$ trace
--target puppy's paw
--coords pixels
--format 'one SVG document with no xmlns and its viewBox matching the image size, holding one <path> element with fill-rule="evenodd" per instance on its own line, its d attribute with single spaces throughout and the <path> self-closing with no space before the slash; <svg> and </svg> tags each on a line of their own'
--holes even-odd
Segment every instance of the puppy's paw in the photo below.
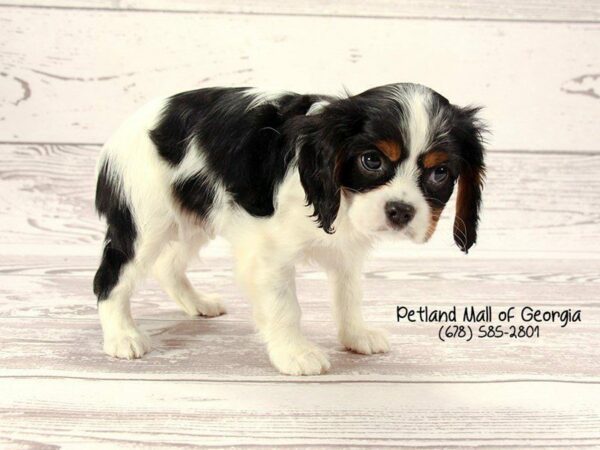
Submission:
<svg viewBox="0 0 600 450">
<path fill-rule="evenodd" d="M 289 375 L 315 375 L 322 374 L 328 371 L 330 367 L 330 363 L 327 357 L 323 351 L 313 344 L 306 342 L 301 344 L 281 345 L 273 345 L 269 346 L 269 356 L 272 363 L 281 373 Z"/>
<path fill-rule="evenodd" d="M 105 337 L 103 348 L 108 355 L 119 358 L 130 359 L 140 358 L 151 349 L 151 339 L 146 334 L 136 330 L 132 330 L 132 331 L 121 334 L 115 336 Z"/>
<path fill-rule="evenodd" d="M 183 303 L 184 310 L 188 315 L 193 316 L 215 317 L 226 313 L 226 308 L 222 305 L 219 294 L 199 294 L 189 299 Z"/>
<path fill-rule="evenodd" d="M 348 349 L 357 353 L 368 355 L 378 353 L 387 353 L 390 349 L 387 331 L 377 328 L 367 328 L 365 327 L 346 331 L 341 333 L 340 338 L 341 343 Z"/>
</svg>

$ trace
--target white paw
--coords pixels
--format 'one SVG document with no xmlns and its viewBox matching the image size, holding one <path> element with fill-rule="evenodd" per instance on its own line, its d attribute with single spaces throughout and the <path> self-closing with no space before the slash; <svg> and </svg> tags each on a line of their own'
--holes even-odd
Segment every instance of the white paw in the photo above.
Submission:
<svg viewBox="0 0 600 450">
<path fill-rule="evenodd" d="M 269 356 L 272 363 L 281 373 L 291 375 L 315 375 L 322 374 L 328 371 L 330 367 L 330 363 L 324 352 L 316 346 L 308 342 L 304 343 L 299 343 L 284 345 L 269 345 Z"/>
<path fill-rule="evenodd" d="M 119 358 L 130 359 L 140 358 L 151 349 L 151 339 L 146 334 L 136 330 L 132 330 L 132 331 L 121 334 L 117 336 L 105 337 L 103 346 L 105 353 L 111 356 Z"/>
<path fill-rule="evenodd" d="M 376 353 L 384 353 L 390 350 L 387 331 L 377 328 L 357 328 L 359 329 L 348 330 L 341 333 L 340 338 L 341 343 L 348 349 L 357 353 L 369 355 Z"/>
<path fill-rule="evenodd" d="M 189 299 L 183 306 L 186 313 L 191 316 L 196 316 L 215 317 L 226 313 L 226 309 L 220 301 L 220 296 L 217 294 L 198 294 L 193 298 Z"/>
</svg>

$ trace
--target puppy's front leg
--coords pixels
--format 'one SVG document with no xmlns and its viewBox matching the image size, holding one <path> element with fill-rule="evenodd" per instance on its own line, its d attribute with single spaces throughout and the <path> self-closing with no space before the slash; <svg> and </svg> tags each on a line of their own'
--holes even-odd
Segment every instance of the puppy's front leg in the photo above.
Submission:
<svg viewBox="0 0 600 450">
<path fill-rule="evenodd" d="M 342 262 L 338 259 L 336 265 L 329 265 L 327 273 L 333 288 L 334 298 L 334 312 L 338 326 L 338 334 L 340 341 L 345 348 L 363 354 L 385 353 L 389 351 L 388 334 L 384 329 L 367 327 L 362 316 L 361 306 L 362 300 L 361 277 L 361 264 L 354 264 L 350 261 Z"/>
<path fill-rule="evenodd" d="M 258 330 L 266 343 L 269 357 L 273 365 L 282 373 L 293 375 L 312 375 L 324 373 L 329 369 L 330 365 L 326 354 L 302 335 L 300 327 L 301 311 L 297 301 L 295 283 L 295 270 L 292 264 L 283 264 L 275 262 L 276 258 L 262 257 L 247 258 L 238 265 L 238 276 L 245 287 L 253 305 L 253 310 Z"/>
</svg>

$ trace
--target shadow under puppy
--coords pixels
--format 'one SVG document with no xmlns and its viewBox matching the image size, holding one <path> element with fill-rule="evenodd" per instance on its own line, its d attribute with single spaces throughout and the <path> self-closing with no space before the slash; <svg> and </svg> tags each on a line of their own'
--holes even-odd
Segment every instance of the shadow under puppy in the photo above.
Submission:
<svg viewBox="0 0 600 450">
<path fill-rule="evenodd" d="M 108 224 L 103 256 L 94 280 L 106 354 L 122 358 L 139 358 L 151 348 L 150 339 L 134 325 L 129 302 L 137 280 L 151 271 L 171 298 L 189 315 L 216 316 L 226 312 L 216 296 L 195 291 L 185 273 L 188 261 L 217 234 L 227 239 L 233 248 L 237 278 L 252 302 L 254 318 L 274 367 L 283 373 L 298 375 L 320 374 L 331 367 L 326 354 L 301 333 L 301 313 L 295 290 L 295 263 L 308 258 L 324 267 L 332 284 L 339 339 L 347 349 L 368 355 L 390 350 L 385 332 L 366 326 L 361 313 L 361 265 L 373 242 L 380 237 L 405 238 L 421 244 L 432 236 L 441 213 L 459 180 L 454 235 L 456 243 L 465 253 L 475 243 L 484 174 L 482 126 L 476 116 L 478 108 L 460 108 L 427 87 L 414 84 L 394 84 L 374 88 L 347 98 L 289 93 L 267 94 L 248 88 L 209 88 L 186 92 L 146 105 L 124 123 L 104 146 L 98 162 L 96 208 Z"/>
</svg>

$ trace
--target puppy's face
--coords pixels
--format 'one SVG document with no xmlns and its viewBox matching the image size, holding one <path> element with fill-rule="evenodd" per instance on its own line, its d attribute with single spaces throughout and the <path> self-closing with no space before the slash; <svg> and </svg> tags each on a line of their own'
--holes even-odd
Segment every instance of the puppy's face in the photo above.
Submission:
<svg viewBox="0 0 600 450">
<path fill-rule="evenodd" d="M 448 151 L 440 149 L 433 149 L 419 155 L 402 159 L 396 155 L 401 155 L 400 144 L 392 141 L 377 141 L 374 147 L 351 156 L 345 163 L 341 171 L 342 193 L 349 203 L 348 214 L 354 226 L 365 234 L 387 232 L 383 234 L 407 237 L 416 242 L 424 242 L 430 238 L 434 231 L 441 213 L 453 190 L 455 181 L 458 176 L 457 161 L 450 160 Z M 388 149 L 393 149 L 391 156 Z"/>
<path fill-rule="evenodd" d="M 454 228 L 454 237 L 458 246 L 465 252 L 475 243 L 484 167 L 480 125 L 475 116 L 477 110 L 458 108 L 430 89 L 413 84 L 401 84 L 375 88 L 357 96 L 331 103 L 312 118 L 316 132 L 308 135 L 300 155 L 299 166 L 308 201 L 314 205 L 317 219 L 326 231 L 330 231 L 339 209 L 341 195 L 349 205 L 345 213 L 355 228 L 368 235 L 383 234 L 407 238 L 419 243 L 426 242 L 434 232 L 442 210 L 450 198 L 458 179 L 457 213 Z"/>
</svg>

